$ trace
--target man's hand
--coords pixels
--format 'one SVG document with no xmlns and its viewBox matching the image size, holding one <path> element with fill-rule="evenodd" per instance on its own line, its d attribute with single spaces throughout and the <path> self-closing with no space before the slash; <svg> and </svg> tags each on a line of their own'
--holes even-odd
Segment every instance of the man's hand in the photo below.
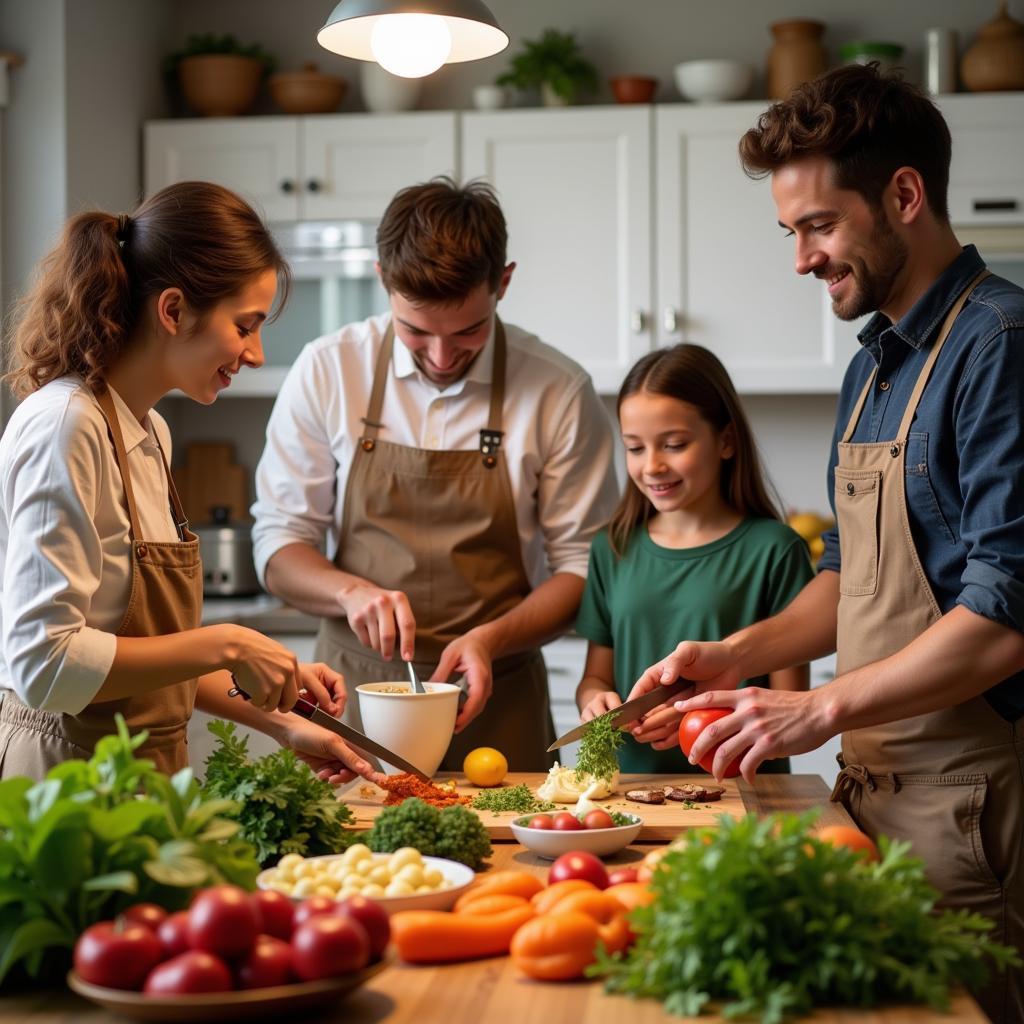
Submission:
<svg viewBox="0 0 1024 1024">
<path fill-rule="evenodd" d="M 362 580 L 340 593 L 339 601 L 350 626 L 362 644 L 375 650 L 386 660 L 390 660 L 395 650 L 396 632 L 399 639 L 399 649 L 404 660 L 412 660 L 415 652 L 415 637 L 416 623 L 407 597 L 402 591 L 382 589 L 367 581 Z"/>
<path fill-rule="evenodd" d="M 685 641 L 677 645 L 672 653 L 646 670 L 629 693 L 627 700 L 631 700 L 651 691 L 660 685 L 669 685 L 679 678 L 692 680 L 696 683 L 695 694 L 712 689 L 735 689 L 741 679 L 733 651 L 727 642 L 703 642 Z"/>
<path fill-rule="evenodd" d="M 385 777 L 382 773 L 375 771 L 361 753 L 348 745 L 337 735 L 296 715 L 286 715 L 286 721 L 281 723 L 279 733 L 283 745 L 292 749 L 298 758 L 308 764 L 317 776 L 333 785 L 340 785 L 360 776 L 378 785 L 382 783 Z"/>
<path fill-rule="evenodd" d="M 305 691 L 308 696 L 323 710 L 334 717 L 338 717 L 344 710 L 347 699 L 347 695 L 343 676 L 324 663 L 298 663 L 298 677 L 301 691 Z"/>
<path fill-rule="evenodd" d="M 649 743 L 653 749 L 660 750 L 670 749 L 679 746 L 679 724 L 683 715 L 673 707 L 660 706 L 647 713 L 631 730 L 632 735 L 638 742 Z"/>
<path fill-rule="evenodd" d="M 467 699 L 456 720 L 455 733 L 460 732 L 481 713 L 491 695 L 493 687 L 492 656 L 488 647 L 473 630 L 452 642 L 443 650 L 438 664 L 429 681 L 445 682 L 454 674 L 463 674 L 467 681 Z"/>
</svg>

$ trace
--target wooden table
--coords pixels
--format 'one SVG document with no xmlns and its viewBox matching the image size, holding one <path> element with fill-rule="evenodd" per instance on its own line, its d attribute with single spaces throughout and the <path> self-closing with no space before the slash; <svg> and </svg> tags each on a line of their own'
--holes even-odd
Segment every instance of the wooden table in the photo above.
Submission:
<svg viewBox="0 0 1024 1024">
<path fill-rule="evenodd" d="M 524 1024 L 677 1024 L 684 1020 L 715 1024 L 717 1017 L 681 1018 L 667 1015 L 656 1001 L 606 995 L 599 982 L 537 983 L 519 976 L 506 956 L 464 964 L 419 967 L 397 964 L 388 968 L 330 1012 L 302 1016 L 304 1024 L 434 1024 L 503 1024 L 506 1020 Z M 741 781 L 740 790 L 747 809 L 760 815 L 776 811 L 797 812 L 820 806 L 822 824 L 851 824 L 841 805 L 828 803 L 828 789 L 818 776 L 760 776 L 754 788 Z M 0 1024 L 20 1024 L 28 1018 L 43 1024 L 115 1024 L 122 1020 L 68 993 L 37 993 L 0 999 Z M 955 1024 L 986 1024 L 987 1019 L 967 994 L 955 995 L 948 1018 L 923 1007 L 896 1007 L 872 1011 L 848 1010 L 820 1010 L 805 1020 L 826 1024 L 918 1024 L 943 1020 Z M 550 863 L 514 843 L 496 843 L 490 870 L 518 866 L 545 876 Z M 614 866 L 638 862 L 651 846 L 630 847 L 607 861 Z"/>
</svg>

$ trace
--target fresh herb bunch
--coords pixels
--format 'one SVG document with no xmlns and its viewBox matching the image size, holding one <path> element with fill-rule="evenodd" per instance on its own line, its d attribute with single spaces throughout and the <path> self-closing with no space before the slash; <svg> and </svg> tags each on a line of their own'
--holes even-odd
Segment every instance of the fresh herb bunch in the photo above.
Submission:
<svg viewBox="0 0 1024 1024">
<path fill-rule="evenodd" d="M 423 856 L 436 856 L 458 861 L 473 868 L 491 854 L 492 848 L 488 835 L 478 816 L 464 806 L 456 805 L 438 809 L 417 798 L 410 798 L 397 805 L 383 808 L 371 829 L 358 837 L 374 852 L 391 852 L 407 846 L 416 848 Z"/>
<path fill-rule="evenodd" d="M 534 813 L 552 810 L 556 806 L 552 802 L 539 800 L 525 783 L 517 785 L 486 790 L 480 793 L 474 799 L 472 805 L 475 809 L 488 810 L 496 813 L 506 811 L 521 813 Z"/>
<path fill-rule="evenodd" d="M 76 937 L 91 924 L 113 917 L 130 903 L 150 901 L 172 910 L 186 907 L 194 890 L 223 881 L 253 889 L 258 868 L 252 847 L 238 836 L 239 824 L 226 818 L 238 809 L 231 800 L 206 800 L 188 767 L 169 778 L 155 769 L 154 761 L 134 757 L 146 733 L 131 737 L 121 714 L 115 717 L 118 734 L 100 739 L 90 760 L 68 760 L 50 770 L 42 783 L 18 777 L 0 783 L 0 983 L 16 964 L 33 979 L 67 967 Z"/>
<path fill-rule="evenodd" d="M 207 727 L 221 742 L 205 763 L 206 773 L 204 791 L 208 796 L 236 800 L 241 806 L 239 817 L 243 837 L 254 845 L 260 865 L 268 866 L 288 852 L 307 856 L 340 852 L 355 841 L 355 833 L 345 828 L 355 820 L 351 810 L 339 800 L 330 784 L 318 778 L 291 750 L 283 749 L 253 760 L 248 756 L 248 738 L 237 735 L 234 723 L 213 720 Z"/>
<path fill-rule="evenodd" d="M 599 716 L 589 722 L 581 739 L 575 770 L 576 780 L 581 781 L 586 774 L 595 779 L 611 780 L 619 770 L 616 751 L 626 741 L 623 733 L 614 723 L 611 717 Z"/>
<path fill-rule="evenodd" d="M 975 984 L 986 977 L 989 961 L 1000 968 L 1021 962 L 1013 950 L 988 938 L 991 922 L 977 914 L 934 910 L 939 894 L 926 883 L 922 862 L 907 855 L 909 844 L 880 839 L 881 863 L 869 863 L 848 849 L 821 842 L 809 830 L 815 814 L 775 815 L 759 821 L 753 814 L 737 821 L 721 815 L 716 829 L 691 830 L 684 844 L 666 854 L 649 883 L 655 895 L 652 905 L 632 911 L 630 922 L 639 939 L 628 952 L 611 957 L 603 953 L 589 973 L 606 975 L 608 990 L 661 999 L 670 1014 L 697 1015 L 710 1002 L 719 1003 L 724 1017 L 759 1016 L 763 1024 L 780 1024 L 788 1015 L 803 1015 L 816 1005 L 872 1006 L 884 1002 L 925 1002 L 937 1010 L 947 1009 L 952 984 Z"/>
<path fill-rule="evenodd" d="M 260 61 L 264 68 L 264 76 L 270 73 L 276 68 L 276 59 L 257 44 L 244 46 L 231 34 L 202 33 L 189 35 L 182 50 L 167 55 L 164 59 L 163 71 L 167 75 L 175 75 L 181 60 L 191 56 L 212 55 L 223 55 L 249 57 Z"/>
</svg>

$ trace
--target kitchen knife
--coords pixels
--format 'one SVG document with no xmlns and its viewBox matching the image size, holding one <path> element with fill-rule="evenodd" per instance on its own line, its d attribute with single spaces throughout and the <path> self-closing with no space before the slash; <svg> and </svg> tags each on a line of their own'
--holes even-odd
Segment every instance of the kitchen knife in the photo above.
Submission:
<svg viewBox="0 0 1024 1024">
<path fill-rule="evenodd" d="M 662 685 L 643 695 L 619 706 L 588 722 L 574 728 L 561 736 L 547 748 L 549 752 L 580 739 L 592 722 L 601 719 L 611 719 L 613 726 L 623 725 L 638 718 L 648 711 L 664 703 L 695 685 L 693 681 L 680 678 L 671 684 Z"/>
<path fill-rule="evenodd" d="M 353 728 L 336 719 L 319 708 L 315 703 L 300 697 L 289 711 L 333 732 L 348 742 L 398 768 L 404 772 L 412 774 L 426 782 L 430 781 L 430 777 L 398 754 Z M 251 698 L 236 685 L 227 694 L 232 697 L 241 695 L 246 701 Z"/>
</svg>

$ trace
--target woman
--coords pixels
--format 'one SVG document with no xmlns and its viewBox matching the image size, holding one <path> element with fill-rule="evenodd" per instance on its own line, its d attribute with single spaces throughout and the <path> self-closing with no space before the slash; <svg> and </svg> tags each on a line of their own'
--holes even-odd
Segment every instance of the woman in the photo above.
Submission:
<svg viewBox="0 0 1024 1024">
<path fill-rule="evenodd" d="M 285 648 L 256 631 L 233 625 L 200 627 L 202 575 L 196 537 L 190 532 L 168 470 L 171 438 L 153 404 L 174 388 L 203 404 L 211 404 L 241 368 L 263 364 L 260 328 L 270 315 L 280 279 L 287 288 L 288 268 L 256 213 L 234 193 L 213 184 L 185 181 L 147 199 L 131 217 L 90 211 L 73 217 L 18 314 L 8 381 L 23 400 L 0 441 L 0 777 L 27 775 L 39 778 L 64 759 L 89 756 L 98 738 L 112 731 L 115 711 L 124 714 L 132 731 L 149 733 L 139 752 L 170 773 L 188 764 L 186 730 L 193 707 L 255 727 L 296 750 L 314 768 L 339 780 L 370 773 L 370 766 L 333 735 L 287 713 L 304 687 L 331 713 L 340 713 L 346 698 L 342 678 L 324 665 L 303 665 Z M 233 675 L 252 703 L 228 697 Z"/>
</svg>

